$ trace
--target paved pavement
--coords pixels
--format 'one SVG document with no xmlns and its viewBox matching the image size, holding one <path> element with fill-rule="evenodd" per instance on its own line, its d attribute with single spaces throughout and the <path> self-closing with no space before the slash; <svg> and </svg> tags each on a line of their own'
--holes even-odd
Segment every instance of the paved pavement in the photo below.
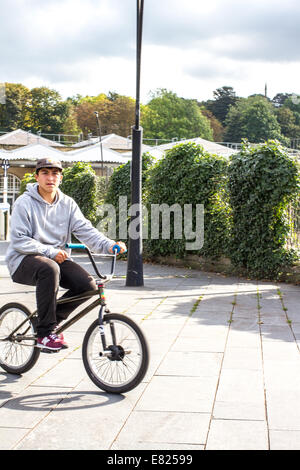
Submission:
<svg viewBox="0 0 300 470">
<path fill-rule="evenodd" d="M 10 375 L 0 370 L 0 449 L 42 449 L 155 450 L 255 450 L 300 449 L 300 317 L 299 312 L 300 286 L 268 282 L 258 282 L 186 269 L 144 264 L 144 288 L 125 288 L 126 262 L 117 263 L 116 277 L 107 288 L 108 303 L 111 311 L 125 313 L 141 325 L 150 343 L 151 357 L 149 369 L 144 380 L 136 389 L 121 396 L 108 394 L 98 389 L 88 378 L 81 361 L 81 344 L 85 330 L 95 317 L 93 311 L 69 329 L 65 335 L 71 348 L 52 355 L 42 354 L 36 366 L 21 377 Z M 2 257 L 0 261 L 0 306 L 14 299 L 34 309 L 35 303 L 34 288 L 13 284 L 8 276 Z M 88 268 L 87 259 L 76 256 L 77 261 Z"/>
</svg>

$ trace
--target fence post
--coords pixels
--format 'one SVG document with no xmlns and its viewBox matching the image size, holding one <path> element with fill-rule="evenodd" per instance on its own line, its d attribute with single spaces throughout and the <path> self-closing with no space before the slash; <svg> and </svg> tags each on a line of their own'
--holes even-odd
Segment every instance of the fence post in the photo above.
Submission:
<svg viewBox="0 0 300 470">
<path fill-rule="evenodd" d="M 4 213 L 1 209 L 0 212 L 0 240 L 3 241 L 5 240 L 5 226 Z"/>
</svg>

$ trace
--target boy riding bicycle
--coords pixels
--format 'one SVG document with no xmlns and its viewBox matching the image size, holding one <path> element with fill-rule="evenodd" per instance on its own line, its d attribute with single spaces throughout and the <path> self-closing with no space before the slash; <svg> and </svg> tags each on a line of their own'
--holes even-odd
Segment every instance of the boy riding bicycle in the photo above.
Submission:
<svg viewBox="0 0 300 470">
<path fill-rule="evenodd" d="M 67 346 L 62 335 L 57 336 L 55 332 L 56 326 L 70 315 L 84 300 L 56 305 L 59 286 L 68 290 L 61 298 L 68 298 L 97 288 L 93 277 L 79 265 L 70 259 L 70 250 L 65 248 L 66 244 L 71 242 L 72 233 L 93 251 L 100 253 L 112 253 L 112 249 L 115 244 L 119 245 L 121 254 L 127 249 L 123 242 L 116 242 L 106 237 L 101 233 L 85 218 L 74 200 L 60 191 L 59 186 L 63 178 L 61 162 L 45 158 L 37 161 L 35 176 L 37 183 L 28 184 L 25 192 L 15 202 L 11 218 L 11 227 L 10 244 L 7 251 L 6 260 L 12 280 L 17 283 L 36 286 L 36 296 L 38 317 L 37 334 L 37 346 L 44 349 L 57 351 Z"/>
</svg>

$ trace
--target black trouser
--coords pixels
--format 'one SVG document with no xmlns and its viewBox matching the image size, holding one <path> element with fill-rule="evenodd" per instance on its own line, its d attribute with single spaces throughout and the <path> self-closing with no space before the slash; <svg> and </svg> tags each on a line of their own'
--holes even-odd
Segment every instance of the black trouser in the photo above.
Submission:
<svg viewBox="0 0 300 470">
<path fill-rule="evenodd" d="M 78 264 L 70 260 L 67 260 L 60 264 L 46 257 L 38 255 L 27 255 L 22 261 L 12 277 L 13 281 L 22 284 L 36 286 L 37 311 L 39 320 L 37 328 L 37 333 L 38 337 L 44 337 L 49 335 L 57 325 L 63 320 L 85 300 L 81 300 L 60 305 L 56 305 L 59 286 L 69 290 L 60 298 L 66 298 L 83 293 L 83 292 L 96 289 L 96 284 L 92 276 Z"/>
</svg>

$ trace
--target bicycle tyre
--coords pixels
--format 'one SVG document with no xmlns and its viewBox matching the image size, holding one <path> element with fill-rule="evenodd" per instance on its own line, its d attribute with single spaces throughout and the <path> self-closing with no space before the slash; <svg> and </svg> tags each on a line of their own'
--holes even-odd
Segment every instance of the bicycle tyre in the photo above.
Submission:
<svg viewBox="0 0 300 470">
<path fill-rule="evenodd" d="M 19 324 L 27 318 L 28 320 L 20 330 L 20 335 L 30 328 L 29 334 L 33 336 L 36 332 L 36 319 L 34 318 L 28 319 L 31 313 L 26 306 L 19 303 L 8 303 L 0 308 L 0 366 L 9 373 L 19 375 L 29 370 L 34 366 L 40 355 L 40 350 L 36 347 L 36 339 L 19 341 L 17 339 L 18 332 L 16 333 L 14 341 L 1 341 L 2 338 L 6 338 Z"/>
<path fill-rule="evenodd" d="M 107 346 L 114 349 L 111 333 L 111 329 L 113 324 L 118 344 L 117 350 L 104 354 L 100 334 L 98 318 L 91 324 L 86 333 L 83 341 L 82 352 L 82 356 L 85 369 L 88 375 L 95 385 L 101 389 L 109 393 L 124 393 L 129 391 L 136 387 L 143 379 L 148 368 L 149 360 L 149 350 L 146 338 L 138 325 L 132 319 L 120 314 L 106 314 L 103 319 L 103 324 Z"/>
</svg>

